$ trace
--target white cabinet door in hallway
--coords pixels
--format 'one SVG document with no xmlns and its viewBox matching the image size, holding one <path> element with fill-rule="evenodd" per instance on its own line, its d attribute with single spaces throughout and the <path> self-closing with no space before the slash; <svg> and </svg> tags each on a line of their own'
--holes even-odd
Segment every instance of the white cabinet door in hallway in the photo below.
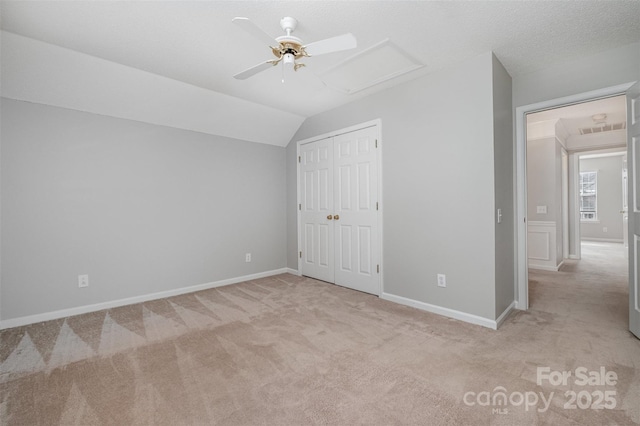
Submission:
<svg viewBox="0 0 640 426">
<path fill-rule="evenodd" d="M 378 295 L 380 291 L 379 268 L 378 189 L 377 126 L 363 129 L 300 145 L 300 215 L 302 274 L 357 290 Z"/>
</svg>

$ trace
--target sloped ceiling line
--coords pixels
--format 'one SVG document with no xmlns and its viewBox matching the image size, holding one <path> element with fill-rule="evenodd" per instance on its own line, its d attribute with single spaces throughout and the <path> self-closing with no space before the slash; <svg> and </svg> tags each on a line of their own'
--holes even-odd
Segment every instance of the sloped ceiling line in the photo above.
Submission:
<svg viewBox="0 0 640 426">
<path fill-rule="evenodd" d="M 2 30 L 1 35 L 1 96 L 6 98 L 43 104 L 177 128 L 248 141 L 285 147 L 303 122 L 305 117 L 171 79 L 8 32 Z"/>
</svg>

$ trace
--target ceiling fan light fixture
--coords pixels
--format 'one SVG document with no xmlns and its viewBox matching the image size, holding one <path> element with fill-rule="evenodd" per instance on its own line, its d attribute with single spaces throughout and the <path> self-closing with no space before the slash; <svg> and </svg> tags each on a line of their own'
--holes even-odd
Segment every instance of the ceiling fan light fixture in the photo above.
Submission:
<svg viewBox="0 0 640 426">
<path fill-rule="evenodd" d="M 296 61 L 306 57 L 315 56 L 356 48 L 357 44 L 355 37 L 349 33 L 304 45 L 301 39 L 292 35 L 298 24 L 297 19 L 290 17 L 281 18 L 281 27 L 286 34 L 274 39 L 258 27 L 247 18 L 241 17 L 236 17 L 232 21 L 254 37 L 266 42 L 275 58 L 259 64 L 233 76 L 234 78 L 243 80 L 282 62 L 283 80 L 285 69 L 289 68 L 295 71 L 306 65 Z"/>
<path fill-rule="evenodd" d="M 292 67 L 295 63 L 295 58 L 294 54 L 290 53 L 285 53 L 283 56 L 283 62 L 284 66 L 290 66 Z"/>
</svg>

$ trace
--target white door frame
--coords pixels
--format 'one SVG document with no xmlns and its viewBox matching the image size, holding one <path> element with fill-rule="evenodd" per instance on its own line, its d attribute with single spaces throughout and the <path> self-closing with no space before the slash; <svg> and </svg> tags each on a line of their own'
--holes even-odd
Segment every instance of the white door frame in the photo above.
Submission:
<svg viewBox="0 0 640 426">
<path fill-rule="evenodd" d="M 625 94 L 626 90 L 635 83 L 631 82 L 610 87 L 545 101 L 516 108 L 516 220 L 516 248 L 517 252 L 516 277 L 516 309 L 527 310 L 529 306 L 528 293 L 527 237 L 527 190 L 526 167 L 526 114 L 539 111 L 551 109 L 617 95 Z"/>
<path fill-rule="evenodd" d="M 561 191 L 562 215 L 562 253 L 563 261 L 569 258 L 569 223 L 570 225 L 569 216 L 569 155 L 566 149 L 562 146 L 561 153 L 562 151 L 561 157 L 562 165 L 561 169 L 562 173 Z"/>
<path fill-rule="evenodd" d="M 568 258 L 576 260 L 581 259 L 581 216 L 579 207 L 580 203 L 579 188 L 578 190 L 580 166 L 579 153 L 569 153 L 569 180 L 571 184 L 569 186 L 569 194 L 573 196 L 572 220 L 570 220 L 570 229 L 573 230 L 573 238 L 574 252 L 572 255 L 570 252 Z"/>
<path fill-rule="evenodd" d="M 384 291 L 383 270 L 384 272 L 383 241 L 383 218 L 384 206 L 382 194 L 383 181 L 382 160 L 382 128 L 381 119 L 373 120 L 305 139 L 296 142 L 297 176 L 297 205 L 301 206 L 300 164 L 299 160 L 300 156 L 300 146 L 304 144 L 313 142 L 324 139 L 330 138 L 347 133 L 371 127 L 376 127 L 377 131 L 377 156 L 378 188 L 377 192 L 378 206 L 377 224 L 378 230 L 378 256 L 380 267 L 378 275 L 378 292 L 376 295 L 380 296 Z M 297 213 L 297 228 L 298 236 L 297 241 L 298 253 L 302 250 L 301 210 L 299 206 Z M 302 257 L 298 255 L 298 274 L 302 275 Z"/>
</svg>

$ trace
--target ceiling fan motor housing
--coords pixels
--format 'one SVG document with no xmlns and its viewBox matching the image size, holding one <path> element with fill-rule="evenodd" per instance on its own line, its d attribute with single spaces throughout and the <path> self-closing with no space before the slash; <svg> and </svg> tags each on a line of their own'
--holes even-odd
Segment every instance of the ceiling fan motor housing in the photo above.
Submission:
<svg viewBox="0 0 640 426">
<path fill-rule="evenodd" d="M 292 54 L 296 60 L 301 58 L 304 56 L 308 56 L 304 50 L 301 39 L 290 34 L 296 29 L 298 22 L 294 17 L 283 17 L 280 22 L 281 28 L 286 32 L 286 36 L 281 36 L 276 38 L 279 44 L 279 46 L 275 48 L 272 47 L 272 52 L 277 58 L 281 58 L 287 54 Z"/>
<path fill-rule="evenodd" d="M 289 53 L 294 55 L 297 60 L 304 56 L 308 56 L 302 47 L 301 40 L 294 37 L 284 36 L 276 38 L 280 46 L 272 47 L 272 51 L 274 55 L 278 58 L 282 57 L 282 55 Z"/>
<path fill-rule="evenodd" d="M 289 35 L 296 29 L 298 22 L 295 18 L 291 17 L 283 17 L 280 22 L 281 28 Z"/>
</svg>

